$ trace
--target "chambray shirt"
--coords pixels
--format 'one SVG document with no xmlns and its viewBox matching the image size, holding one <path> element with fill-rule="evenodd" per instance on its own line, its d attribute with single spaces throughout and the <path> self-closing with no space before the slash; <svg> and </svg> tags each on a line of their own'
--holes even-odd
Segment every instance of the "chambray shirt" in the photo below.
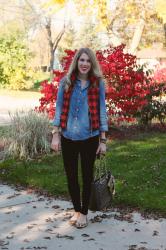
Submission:
<svg viewBox="0 0 166 250">
<path fill-rule="evenodd" d="M 70 102 L 68 117 L 67 123 L 67 127 L 64 129 L 62 129 L 62 135 L 67 138 L 73 140 L 84 140 L 97 135 L 102 131 L 108 131 L 108 121 L 106 112 L 105 99 L 105 93 L 104 82 L 100 81 L 99 86 L 99 92 L 100 114 L 100 125 L 99 129 L 95 130 L 92 130 L 90 126 L 90 122 L 88 110 L 89 105 L 88 104 L 88 87 L 90 83 L 88 79 L 85 86 L 81 89 L 81 81 L 77 79 L 72 92 Z M 56 105 L 56 113 L 53 121 L 53 125 L 56 126 L 60 126 L 60 116 L 62 111 L 64 87 L 63 80 L 61 80 L 58 91 Z"/>
</svg>

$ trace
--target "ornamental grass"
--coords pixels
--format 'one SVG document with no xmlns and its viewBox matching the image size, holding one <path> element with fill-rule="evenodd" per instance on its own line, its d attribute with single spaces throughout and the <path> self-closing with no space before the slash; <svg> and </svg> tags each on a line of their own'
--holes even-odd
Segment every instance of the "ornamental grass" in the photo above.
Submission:
<svg viewBox="0 0 166 250">
<path fill-rule="evenodd" d="M 38 113 L 32 110 L 28 111 L 16 111 L 16 112 L 12 114 L 10 112 L 11 124 L 9 134 L 9 143 L 7 148 L 6 155 L 15 158 L 28 160 L 36 157 L 39 155 L 49 153 L 50 151 L 49 133 L 50 129 L 50 122 L 47 115 L 44 113 Z"/>
</svg>

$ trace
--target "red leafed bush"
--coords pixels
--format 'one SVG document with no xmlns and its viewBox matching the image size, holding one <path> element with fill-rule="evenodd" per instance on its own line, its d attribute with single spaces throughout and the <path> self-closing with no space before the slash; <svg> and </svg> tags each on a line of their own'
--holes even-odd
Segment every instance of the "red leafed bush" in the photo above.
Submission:
<svg viewBox="0 0 166 250">
<path fill-rule="evenodd" d="M 110 46 L 107 50 L 101 51 L 97 51 L 96 55 L 100 64 L 106 83 L 106 100 L 109 119 L 110 124 L 117 122 L 126 121 L 130 122 L 134 120 L 138 111 L 140 111 L 143 106 L 147 104 L 147 100 L 146 97 L 149 92 L 151 81 L 147 74 L 143 71 L 143 67 L 138 66 L 136 63 L 136 57 L 130 54 L 124 52 L 124 45 L 122 45 L 114 48 Z M 35 110 L 41 111 L 46 111 L 51 119 L 54 117 L 55 109 L 55 103 L 57 96 L 57 92 L 59 84 L 60 79 L 64 76 L 68 69 L 71 62 L 76 51 L 66 50 L 66 56 L 62 59 L 62 63 L 63 71 L 54 71 L 54 77 L 51 83 L 45 80 L 42 84 L 42 92 L 44 96 L 40 100 L 40 106 Z"/>
<path fill-rule="evenodd" d="M 55 71 L 54 73 L 54 77 L 52 80 L 52 82 L 50 82 L 47 80 L 43 81 L 41 84 L 41 93 L 43 94 L 43 98 L 42 96 L 39 101 L 40 101 L 40 106 L 35 108 L 36 111 L 39 112 L 46 112 L 51 120 L 54 116 L 55 112 L 55 101 L 57 97 L 57 94 L 59 85 L 59 81 L 63 76 L 64 75 L 63 72 Z"/>
<path fill-rule="evenodd" d="M 166 68 L 162 66 L 164 66 L 165 65 L 160 65 L 154 70 L 152 78 L 149 87 L 149 92 L 146 97 L 147 103 L 137 114 L 138 114 L 140 119 L 140 123 L 144 125 L 151 125 L 152 127 L 152 120 L 156 119 L 157 123 L 158 122 L 158 120 L 163 127 L 165 122 L 166 116 L 166 103 L 165 99 L 166 89 Z"/>
<path fill-rule="evenodd" d="M 153 77 L 156 82 L 160 84 L 161 83 L 162 83 L 166 84 L 166 65 L 160 65 L 159 68 L 158 66 L 154 72 L 154 77 Z"/>
<path fill-rule="evenodd" d="M 143 70 L 143 67 L 138 66 L 136 63 L 136 57 L 130 54 L 124 52 L 124 44 L 115 48 L 110 47 L 109 49 L 102 51 L 98 51 L 96 54 L 99 61 L 105 78 L 107 83 L 106 88 L 106 100 L 108 108 L 108 113 L 110 116 L 110 123 L 125 121 L 129 122 L 134 121 L 138 110 L 140 110 L 147 103 L 146 96 L 149 92 L 150 79 Z"/>
</svg>

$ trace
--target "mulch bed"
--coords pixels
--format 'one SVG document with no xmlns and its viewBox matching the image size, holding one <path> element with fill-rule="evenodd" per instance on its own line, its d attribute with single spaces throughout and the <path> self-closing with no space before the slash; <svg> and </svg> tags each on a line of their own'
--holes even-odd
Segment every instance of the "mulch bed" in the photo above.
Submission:
<svg viewBox="0 0 166 250">
<path fill-rule="evenodd" d="M 125 126 L 113 127 L 109 127 L 109 130 L 107 135 L 110 140 L 116 139 L 121 140 L 129 139 L 133 139 L 137 136 L 142 133 L 153 133 L 157 132 L 161 133 L 166 132 L 166 124 L 164 125 L 162 125 L 157 123 L 150 126 L 144 127 L 146 126 L 133 125 Z"/>
</svg>

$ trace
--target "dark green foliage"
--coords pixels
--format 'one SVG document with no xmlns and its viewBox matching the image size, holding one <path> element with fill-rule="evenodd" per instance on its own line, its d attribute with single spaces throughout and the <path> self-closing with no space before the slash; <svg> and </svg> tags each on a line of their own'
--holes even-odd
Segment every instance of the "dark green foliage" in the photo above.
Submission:
<svg viewBox="0 0 166 250">
<path fill-rule="evenodd" d="M 161 101 L 160 98 L 165 92 L 166 91 L 165 86 L 165 84 L 163 83 L 159 84 L 155 83 L 150 86 L 149 93 L 146 97 L 147 103 L 136 115 L 139 119 L 139 123 L 142 125 L 146 126 L 151 125 L 151 124 L 153 120 L 154 119 L 158 120 L 163 126 L 166 116 L 166 103 L 165 101 Z"/>
</svg>

